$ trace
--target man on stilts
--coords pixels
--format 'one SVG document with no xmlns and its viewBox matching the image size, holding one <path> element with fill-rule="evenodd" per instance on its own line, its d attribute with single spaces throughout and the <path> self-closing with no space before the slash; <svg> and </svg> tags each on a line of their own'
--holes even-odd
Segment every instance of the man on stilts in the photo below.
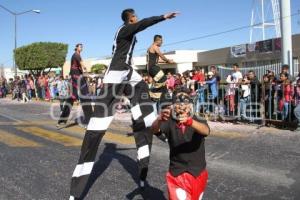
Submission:
<svg viewBox="0 0 300 200">
<path fill-rule="evenodd" d="M 91 99 L 88 95 L 88 85 L 86 80 L 83 76 L 85 69 L 82 63 L 81 54 L 83 46 L 82 44 L 77 44 L 75 48 L 75 52 L 72 56 L 71 61 L 70 75 L 71 79 L 70 94 L 65 100 L 63 104 L 63 107 L 61 112 L 60 117 L 56 126 L 57 126 L 58 129 L 62 124 L 66 124 L 70 114 L 73 105 L 76 100 L 80 100 L 80 104 L 81 103 L 84 116 L 83 115 L 83 120 L 79 120 L 80 122 L 78 123 L 88 124 L 88 122 L 92 113 Z"/>
<path fill-rule="evenodd" d="M 114 109 L 120 98 L 123 94 L 130 99 L 132 106 L 131 110 L 133 122 L 133 130 L 137 148 L 137 156 L 139 171 L 140 185 L 143 186 L 147 173 L 150 154 L 150 144 L 149 140 L 150 128 L 155 120 L 156 116 L 150 99 L 147 85 L 142 78 L 131 66 L 131 60 L 133 51 L 136 41 L 136 34 L 159 22 L 176 17 L 177 13 L 172 13 L 160 16 L 151 17 L 138 21 L 137 17 L 133 9 L 127 9 L 123 11 L 121 16 L 124 23 L 118 30 L 115 36 L 113 48 L 113 55 L 111 63 L 105 74 L 104 81 L 105 85 L 99 96 L 96 100 L 93 115 L 89 122 L 82 146 L 79 161 L 73 173 L 71 183 L 70 200 L 77 199 L 83 199 L 83 193 L 94 165 L 95 157 L 101 140 L 110 124 L 113 119 Z"/>
</svg>

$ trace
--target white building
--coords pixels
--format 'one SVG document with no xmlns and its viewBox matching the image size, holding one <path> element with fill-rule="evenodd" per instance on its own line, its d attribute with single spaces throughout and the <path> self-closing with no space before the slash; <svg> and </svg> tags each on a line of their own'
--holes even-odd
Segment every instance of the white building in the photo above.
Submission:
<svg viewBox="0 0 300 200">
<path fill-rule="evenodd" d="M 15 72 L 13 68 L 11 67 L 0 67 L 0 76 L 4 76 L 7 80 L 11 78 L 14 78 L 15 74 Z M 27 74 L 30 72 L 22 70 L 17 70 L 17 75 L 20 76 L 25 75 L 27 72 Z"/>
<path fill-rule="evenodd" d="M 174 73 L 176 72 L 181 73 L 187 70 L 192 70 L 195 62 L 196 64 L 198 61 L 198 53 L 202 52 L 204 51 L 198 50 L 177 50 L 169 52 L 163 54 L 169 59 L 171 59 L 176 63 L 172 64 L 160 63 L 159 66 L 164 70 L 172 71 Z M 133 65 L 133 68 L 139 72 L 146 72 L 146 55 L 144 56 L 134 56 L 132 61 Z M 83 57 L 83 60 L 84 64 L 88 71 L 90 71 L 91 67 L 96 64 L 104 64 L 108 66 L 110 65 L 111 59 L 97 59 L 93 58 L 85 59 Z M 69 74 L 70 66 L 70 61 L 66 61 L 63 67 L 63 72 L 64 76 Z"/>
</svg>

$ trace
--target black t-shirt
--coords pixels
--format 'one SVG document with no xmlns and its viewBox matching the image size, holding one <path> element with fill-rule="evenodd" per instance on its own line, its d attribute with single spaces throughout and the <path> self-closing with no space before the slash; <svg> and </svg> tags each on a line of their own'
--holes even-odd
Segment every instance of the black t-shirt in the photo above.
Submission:
<svg viewBox="0 0 300 200">
<path fill-rule="evenodd" d="M 159 59 L 159 55 L 156 53 L 149 52 L 151 51 L 149 49 L 147 53 L 148 58 L 147 62 L 148 70 L 149 71 L 151 67 L 156 65 L 157 64 Z"/>
<path fill-rule="evenodd" d="M 218 83 L 221 81 L 221 78 L 219 74 L 217 73 L 215 76 Z"/>
<path fill-rule="evenodd" d="M 82 72 L 81 63 L 81 59 L 82 61 L 80 54 L 79 54 L 75 52 L 72 56 L 71 61 L 71 66 L 70 73 L 71 77 L 73 75 L 80 75 L 84 72 Z"/>
<path fill-rule="evenodd" d="M 167 136 L 170 149 L 170 160 L 169 171 L 173 176 L 177 176 L 185 172 L 189 173 L 196 177 L 206 168 L 205 149 L 205 136 L 198 133 L 191 127 L 187 127 L 184 133 L 181 132 L 180 128 L 176 125 L 176 121 L 174 119 L 170 119 L 167 121 L 162 123 L 160 128 L 161 132 Z M 208 127 L 206 120 L 201 120 L 194 117 L 192 118 L 197 121 L 206 124 Z"/>
<path fill-rule="evenodd" d="M 260 97 L 260 94 L 261 86 L 260 82 L 256 76 L 253 80 L 250 80 L 251 92 L 251 101 L 259 101 Z"/>
</svg>

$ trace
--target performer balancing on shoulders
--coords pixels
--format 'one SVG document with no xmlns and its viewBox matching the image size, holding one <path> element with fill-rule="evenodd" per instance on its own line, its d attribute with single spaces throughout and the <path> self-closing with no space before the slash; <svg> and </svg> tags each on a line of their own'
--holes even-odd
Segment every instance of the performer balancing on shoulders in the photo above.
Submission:
<svg viewBox="0 0 300 200">
<path fill-rule="evenodd" d="M 150 91 L 150 95 L 151 99 L 159 104 L 161 103 L 163 104 L 169 96 L 166 96 L 168 92 L 166 85 L 166 83 L 167 77 L 158 65 L 159 62 L 161 58 L 161 60 L 166 62 L 167 63 L 174 63 L 173 59 L 169 59 L 162 54 L 160 50 L 160 48 L 163 42 L 163 39 L 161 35 L 156 35 L 155 34 L 153 43 L 149 48 L 147 52 L 147 70 L 149 75 L 153 78 L 154 82 L 154 83 Z M 157 104 L 157 108 L 159 111 L 159 107 Z"/>
<path fill-rule="evenodd" d="M 208 173 L 206 169 L 205 150 L 204 141 L 205 143 L 205 137 L 210 134 L 210 130 L 206 120 L 199 119 L 191 114 L 192 104 L 189 93 L 191 92 L 188 89 L 178 88 L 173 97 L 173 105 L 162 110 L 160 114 L 152 126 L 153 133 L 162 132 L 167 136 L 170 149 L 170 160 L 169 171 L 166 176 L 169 198 L 171 200 L 179 200 L 183 199 L 188 200 L 201 200 L 205 189 L 208 177 Z"/>
<path fill-rule="evenodd" d="M 149 95 L 148 86 L 139 74 L 135 71 L 131 65 L 131 60 L 136 40 L 136 34 L 155 24 L 167 19 L 171 19 L 177 16 L 175 12 L 159 16 L 150 17 L 139 21 L 133 9 L 127 9 L 122 12 L 121 17 L 124 23 L 118 30 L 115 36 L 113 47 L 113 54 L 111 63 L 106 72 L 104 78 L 104 88 L 100 93 L 99 97 L 95 101 L 95 105 L 93 115 L 90 120 L 87 129 L 82 145 L 80 158 L 72 176 L 70 196 L 70 200 L 79 199 L 83 199 L 85 195 L 85 188 L 88 182 L 91 173 L 94 166 L 94 162 L 98 147 L 105 133 L 113 119 L 115 106 L 119 103 L 119 98 L 123 95 L 127 96 L 130 100 L 132 105 L 131 109 L 133 122 L 133 128 L 134 136 L 137 148 L 137 159 L 139 170 L 140 185 L 142 188 L 146 178 L 150 156 L 150 148 L 152 139 L 148 139 L 151 134 L 150 129 L 156 117 Z"/>
<path fill-rule="evenodd" d="M 163 39 L 161 35 L 155 35 L 153 41 L 152 45 L 148 48 L 147 55 L 147 68 L 148 74 L 152 77 L 153 81 L 149 92 L 151 99 L 154 103 L 154 106 L 158 113 L 161 105 L 163 107 L 169 104 L 171 96 L 168 94 L 168 90 L 166 86 L 166 83 L 167 77 L 158 65 L 159 62 L 174 63 L 173 59 L 169 59 L 161 53 L 160 49 L 161 45 L 162 47 Z M 167 140 L 164 134 L 157 133 L 156 136 L 165 143 Z"/>
</svg>

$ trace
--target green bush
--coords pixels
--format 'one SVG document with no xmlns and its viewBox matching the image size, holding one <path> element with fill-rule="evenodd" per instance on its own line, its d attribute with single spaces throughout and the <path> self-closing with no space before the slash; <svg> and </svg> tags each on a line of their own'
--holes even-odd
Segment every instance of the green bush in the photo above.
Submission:
<svg viewBox="0 0 300 200">
<path fill-rule="evenodd" d="M 96 64 L 91 67 L 91 71 L 92 73 L 99 74 L 104 73 L 104 70 L 108 67 L 106 65 L 102 64 Z"/>
<path fill-rule="evenodd" d="M 42 72 L 43 73 L 45 69 L 49 69 L 49 72 L 53 68 L 63 67 L 65 62 L 68 49 L 68 45 L 63 43 L 43 42 L 36 43 L 32 43 L 32 44 L 20 47 L 15 50 L 14 53 L 15 58 L 17 67 L 21 70 L 29 70 L 32 74 L 37 75 Z"/>
</svg>

